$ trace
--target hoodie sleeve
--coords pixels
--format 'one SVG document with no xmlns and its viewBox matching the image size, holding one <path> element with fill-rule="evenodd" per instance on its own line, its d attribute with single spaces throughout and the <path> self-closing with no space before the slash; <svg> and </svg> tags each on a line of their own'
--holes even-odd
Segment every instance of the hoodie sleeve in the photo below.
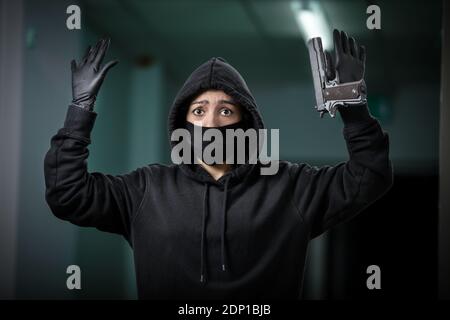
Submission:
<svg viewBox="0 0 450 320">
<path fill-rule="evenodd" d="M 386 193 L 393 183 L 393 171 L 391 162 L 389 158 L 389 138 L 387 133 L 383 131 L 378 121 L 371 116 L 366 105 L 362 106 L 348 107 L 344 110 L 339 109 L 344 125 L 343 133 L 349 154 L 349 160 L 334 166 L 314 167 L 307 164 L 290 164 L 289 171 L 293 184 L 294 202 L 310 228 L 310 237 L 314 238 L 341 222 L 352 218 Z"/>
<path fill-rule="evenodd" d="M 93 112 L 71 105 L 68 109 L 63 127 L 51 138 L 51 146 L 44 159 L 44 169 L 46 189 L 45 197 L 48 204 L 55 216 L 80 226 L 97 227 L 99 230 L 121 234 L 130 242 L 130 224 L 132 220 L 132 216 L 138 208 L 143 198 L 146 185 L 146 181 L 143 168 L 138 169 L 127 174 L 114 176 L 97 172 L 88 173 L 87 160 L 89 153 L 88 146 L 91 142 L 90 136 L 97 114 Z"/>
</svg>

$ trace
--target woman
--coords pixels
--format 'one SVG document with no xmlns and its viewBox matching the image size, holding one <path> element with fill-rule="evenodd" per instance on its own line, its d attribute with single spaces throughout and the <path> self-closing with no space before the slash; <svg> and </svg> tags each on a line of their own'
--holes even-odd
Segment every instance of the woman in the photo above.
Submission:
<svg viewBox="0 0 450 320">
<path fill-rule="evenodd" d="M 123 235 L 133 248 L 139 298 L 161 299 L 232 298 L 299 298 L 308 242 L 337 224 L 354 216 L 385 193 L 392 184 L 392 169 L 388 154 L 388 136 L 381 128 L 379 122 L 371 116 L 366 105 L 340 108 L 350 160 L 335 166 L 314 167 L 280 160 L 278 173 L 271 175 L 260 175 L 260 163 L 209 165 L 202 162 L 195 164 L 164 165 L 154 164 L 145 166 L 127 174 L 115 176 L 87 171 L 88 144 L 97 114 L 93 110 L 96 96 L 106 73 L 117 62 L 113 61 L 100 68 L 110 40 L 101 40 L 78 65 L 72 61 L 73 104 L 69 106 L 64 125 L 51 140 L 51 147 L 45 159 L 46 199 L 53 213 L 60 218 L 81 226 L 92 226 L 100 230 Z M 264 129 L 264 124 L 254 99 L 241 75 L 222 58 L 212 58 L 200 66 L 192 73 L 176 96 L 169 117 L 169 136 L 177 127 L 192 130 L 195 122 L 200 121 L 204 127 L 226 127 Z M 340 63 L 334 68 L 329 61 L 328 66 L 338 73 L 341 83 L 362 79 L 364 72 L 364 50 L 343 33 L 335 32 L 335 47 Z"/>
</svg>

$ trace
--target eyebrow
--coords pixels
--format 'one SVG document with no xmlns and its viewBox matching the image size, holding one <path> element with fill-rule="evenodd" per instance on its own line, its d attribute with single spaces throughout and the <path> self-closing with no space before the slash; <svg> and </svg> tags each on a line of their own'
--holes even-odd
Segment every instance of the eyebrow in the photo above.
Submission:
<svg viewBox="0 0 450 320">
<path fill-rule="evenodd" d="M 219 104 L 232 104 L 230 105 L 236 106 L 236 103 L 234 101 L 226 100 L 219 100 Z M 191 103 L 191 105 L 198 104 L 207 104 L 210 102 L 207 100 L 202 100 L 198 101 L 195 101 Z"/>
</svg>

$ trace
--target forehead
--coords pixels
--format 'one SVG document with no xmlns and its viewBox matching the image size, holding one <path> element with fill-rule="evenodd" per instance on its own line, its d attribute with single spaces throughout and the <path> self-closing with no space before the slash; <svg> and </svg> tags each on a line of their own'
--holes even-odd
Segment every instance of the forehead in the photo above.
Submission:
<svg viewBox="0 0 450 320">
<path fill-rule="evenodd" d="M 195 97 L 192 101 L 193 102 L 201 100 L 208 100 L 212 101 L 219 100 L 228 100 L 233 101 L 232 97 L 220 90 L 209 90 L 202 93 Z"/>
</svg>

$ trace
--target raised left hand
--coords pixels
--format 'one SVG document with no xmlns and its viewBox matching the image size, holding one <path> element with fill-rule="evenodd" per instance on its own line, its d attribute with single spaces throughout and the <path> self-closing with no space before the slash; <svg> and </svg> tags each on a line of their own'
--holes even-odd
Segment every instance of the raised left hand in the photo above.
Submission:
<svg viewBox="0 0 450 320">
<path fill-rule="evenodd" d="M 366 51 L 364 46 L 358 44 L 353 37 L 348 37 L 345 32 L 334 29 L 333 33 L 334 45 L 335 46 L 334 51 L 335 56 L 333 60 L 329 52 L 325 51 L 326 65 L 326 73 L 329 80 L 333 80 L 336 79 L 338 83 L 344 83 L 358 81 L 364 78 L 365 67 Z"/>
</svg>

